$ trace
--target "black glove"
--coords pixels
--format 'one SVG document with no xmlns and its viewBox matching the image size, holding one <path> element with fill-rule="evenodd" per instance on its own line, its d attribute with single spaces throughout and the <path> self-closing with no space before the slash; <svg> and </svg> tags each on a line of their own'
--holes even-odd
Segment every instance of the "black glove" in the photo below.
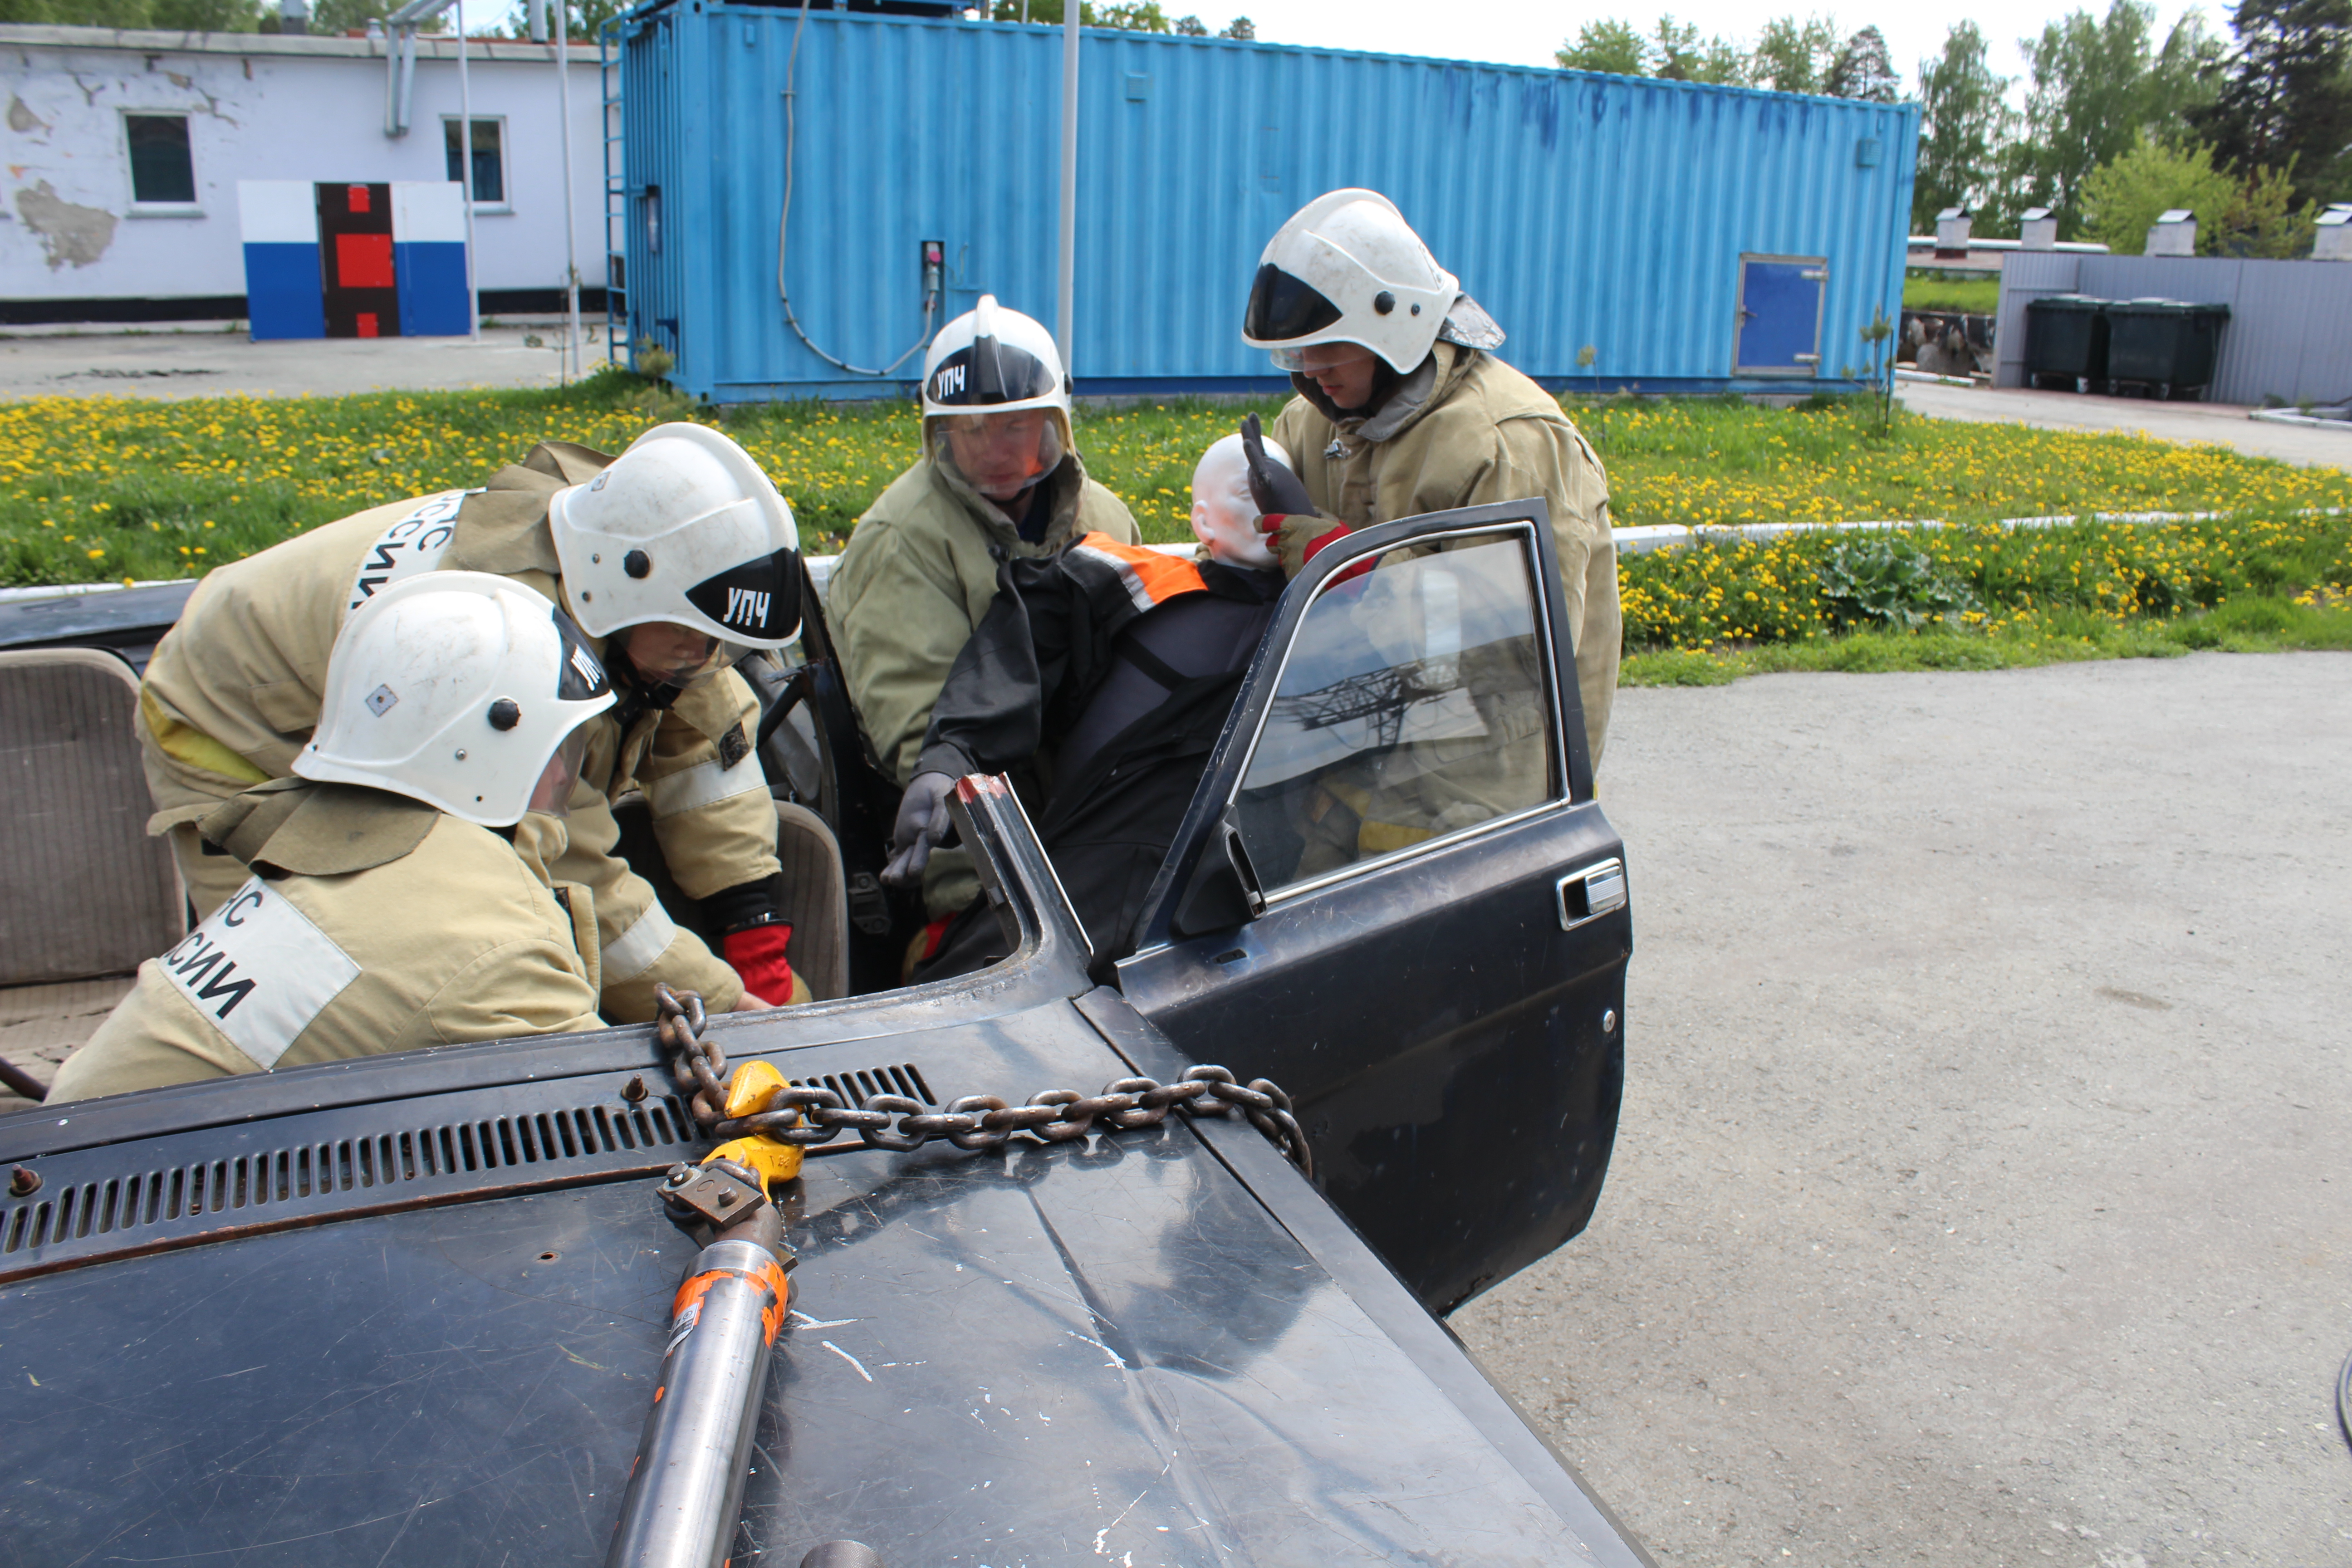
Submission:
<svg viewBox="0 0 2352 1568">
<path fill-rule="evenodd" d="M 1254 412 L 1244 420 L 1240 429 L 1246 463 L 1251 495 L 1262 516 L 1283 515 L 1320 516 L 1298 475 L 1265 456 L 1259 416 Z"/>
<path fill-rule="evenodd" d="M 884 882 L 895 888 L 919 887 L 932 849 L 944 844 L 955 831 L 947 803 L 957 781 L 946 773 L 932 772 L 918 773 L 904 792 L 895 821 L 891 843 L 892 857 L 881 876 Z"/>
</svg>

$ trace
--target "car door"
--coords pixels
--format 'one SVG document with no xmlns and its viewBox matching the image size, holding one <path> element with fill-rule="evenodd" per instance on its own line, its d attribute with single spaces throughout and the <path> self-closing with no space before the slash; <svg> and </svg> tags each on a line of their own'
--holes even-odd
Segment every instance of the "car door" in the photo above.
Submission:
<svg viewBox="0 0 2352 1568">
<path fill-rule="evenodd" d="M 1594 800 L 1568 627 L 1544 503 L 1536 500 L 1441 513 L 1362 531 L 1325 551 L 1287 591 L 1117 979 L 1129 1000 L 1194 1058 L 1229 1061 L 1279 1081 L 1297 1100 L 1326 1193 L 1431 1310 L 1444 1312 L 1580 1231 L 1595 1207 L 1613 1139 L 1622 1081 L 1623 981 L 1632 940 L 1622 845 Z"/>
</svg>

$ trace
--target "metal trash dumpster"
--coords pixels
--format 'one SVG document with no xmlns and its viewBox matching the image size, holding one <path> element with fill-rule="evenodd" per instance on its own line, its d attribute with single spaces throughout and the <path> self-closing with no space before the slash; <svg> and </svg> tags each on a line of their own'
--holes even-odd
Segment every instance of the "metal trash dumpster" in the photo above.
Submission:
<svg viewBox="0 0 2352 1568">
<path fill-rule="evenodd" d="M 2231 312 L 2226 304 L 2200 304 L 2163 299 L 2106 301 L 2103 313 L 2107 328 L 2106 377 L 2109 381 L 2147 386 L 2150 396 L 2177 399 L 2192 398 L 2212 381 L 2219 356 L 2220 337 Z"/>
<path fill-rule="evenodd" d="M 2027 362 L 2030 384 L 2038 388 L 2074 391 L 2084 389 L 2085 383 L 2094 388 L 2108 376 L 2109 331 L 2104 310 L 2110 301 L 2079 295 L 2059 295 L 2028 301 Z"/>
</svg>

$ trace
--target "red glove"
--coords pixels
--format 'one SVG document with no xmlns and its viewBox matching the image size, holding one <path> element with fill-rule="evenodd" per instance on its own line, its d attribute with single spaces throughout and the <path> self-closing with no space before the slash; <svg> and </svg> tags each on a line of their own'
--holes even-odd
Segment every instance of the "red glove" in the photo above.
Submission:
<svg viewBox="0 0 2352 1568">
<path fill-rule="evenodd" d="M 1307 542 L 1304 547 L 1303 561 L 1310 562 L 1322 549 L 1344 537 L 1352 531 L 1348 525 L 1341 523 Z"/>
<path fill-rule="evenodd" d="M 723 956 L 741 980 L 747 991 L 762 1001 L 780 1005 L 797 1000 L 798 986 L 786 957 L 786 947 L 793 927 L 781 922 L 757 926 L 726 934 L 722 939 Z"/>
<path fill-rule="evenodd" d="M 1269 548 L 1282 559 L 1287 575 L 1294 576 L 1323 549 L 1348 536 L 1353 530 L 1343 521 L 1318 534 L 1306 538 L 1307 526 L 1331 521 L 1320 514 L 1268 514 L 1259 518 L 1258 527 L 1269 536 Z M 1371 570 L 1378 557 L 1369 556 L 1334 576 L 1331 586 L 1349 581 Z M 1297 552 L 1295 565 L 1291 552 Z"/>
</svg>

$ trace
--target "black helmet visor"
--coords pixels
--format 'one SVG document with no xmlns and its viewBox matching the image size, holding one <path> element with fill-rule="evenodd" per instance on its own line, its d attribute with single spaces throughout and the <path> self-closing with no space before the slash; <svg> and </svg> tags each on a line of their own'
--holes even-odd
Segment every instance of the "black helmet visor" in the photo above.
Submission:
<svg viewBox="0 0 2352 1568">
<path fill-rule="evenodd" d="M 1053 396 L 1058 389 L 1053 371 L 1034 354 L 992 336 L 982 338 L 947 356 L 933 369 L 926 389 L 929 401 L 936 405 L 982 407 Z"/>
<path fill-rule="evenodd" d="M 1259 268 L 1249 297 L 1244 328 L 1244 337 L 1262 343 L 1282 343 L 1318 331 L 1341 320 L 1340 309 L 1310 285 L 1268 262 Z"/>
</svg>

